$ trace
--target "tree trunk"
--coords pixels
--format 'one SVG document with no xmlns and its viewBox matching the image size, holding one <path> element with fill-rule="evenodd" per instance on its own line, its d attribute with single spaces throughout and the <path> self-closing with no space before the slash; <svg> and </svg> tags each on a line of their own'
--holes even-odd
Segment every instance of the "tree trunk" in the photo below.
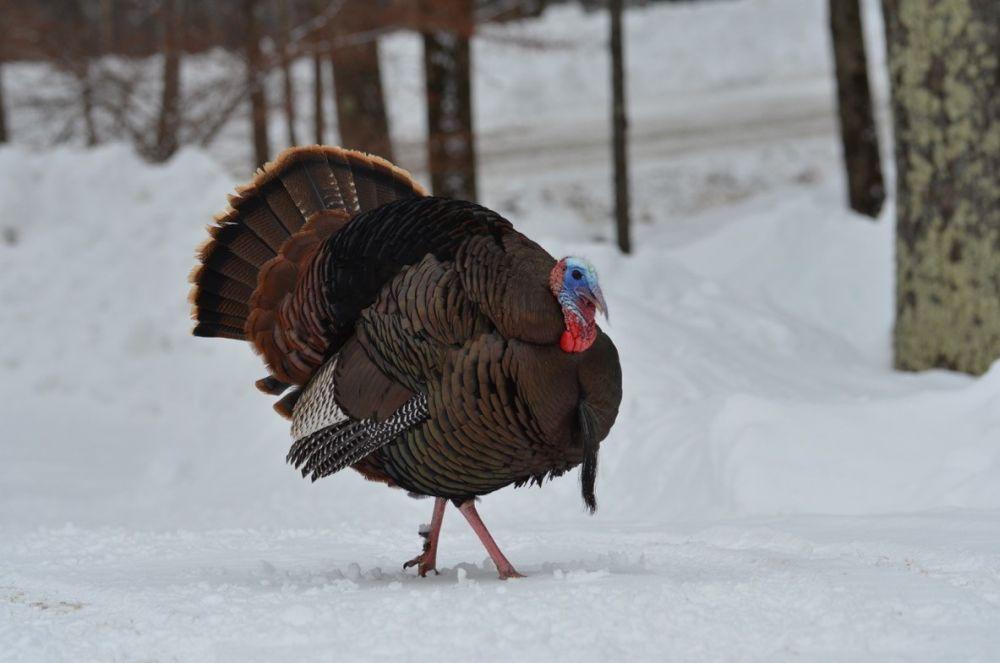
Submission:
<svg viewBox="0 0 1000 663">
<path fill-rule="evenodd" d="M 74 28 L 66 34 L 59 33 L 59 40 L 67 44 L 67 53 L 57 59 L 75 81 L 79 91 L 80 115 L 83 124 L 85 144 L 88 148 L 98 144 L 97 128 L 94 116 L 94 78 L 92 68 L 92 60 L 97 50 L 97 36 L 94 31 L 94 26 L 88 21 L 82 0 L 72 0 L 65 3 L 64 8 L 68 24 Z"/>
<path fill-rule="evenodd" d="M 87 147 L 92 147 L 98 144 L 96 125 L 94 118 L 94 84 L 92 72 L 91 59 L 89 55 L 83 55 L 82 60 L 79 64 L 78 82 L 80 89 L 81 113 L 84 125 L 85 137 L 85 143 Z"/>
<path fill-rule="evenodd" d="M 428 135 L 428 166 L 434 195 L 473 201 L 477 199 L 475 146 L 472 110 L 470 38 L 474 25 L 472 0 L 456 0 L 448 5 L 456 20 L 454 30 L 435 29 L 423 33 Z"/>
<path fill-rule="evenodd" d="M 896 300 L 897 304 L 894 344 L 896 367 L 907 371 L 938 367 L 980 374 L 1000 355 L 1000 113 L 1000 4 L 995 0 L 883 0 L 892 91 L 897 179 Z"/>
<path fill-rule="evenodd" d="M 612 98 L 614 171 L 615 210 L 617 242 L 621 251 L 627 254 L 631 252 L 629 207 L 629 191 L 627 141 L 627 118 L 625 96 L 625 75 L 622 20 L 623 8 L 623 0 L 610 0 L 610 44 L 612 67 Z"/>
<path fill-rule="evenodd" d="M 264 83 L 263 60 L 260 49 L 260 40 L 258 22 L 256 15 L 258 4 L 257 0 L 243 0 L 243 9 L 245 21 L 245 43 L 247 75 L 247 84 L 251 105 L 251 124 L 254 148 L 254 159 L 256 167 L 262 167 L 269 159 L 268 112 Z"/>
<path fill-rule="evenodd" d="M 369 8 L 367 3 L 361 0 L 347 0 L 336 20 L 331 57 L 333 68 L 334 95 L 341 145 L 373 154 L 392 160 L 392 152 L 385 104 L 383 94 L 377 41 L 374 36 L 363 34 L 365 13 Z"/>
<path fill-rule="evenodd" d="M 323 66 L 322 55 L 318 49 L 313 54 L 313 116 L 314 138 L 316 144 L 324 144 L 325 140 L 325 127 L 323 77 Z"/>
<path fill-rule="evenodd" d="M 334 91 L 340 140 L 344 147 L 360 150 L 392 160 L 391 141 L 389 135 L 388 122 L 382 90 L 377 44 L 376 40 L 369 40 L 362 43 L 334 47 L 331 52 L 331 61 L 333 65 Z"/>
<path fill-rule="evenodd" d="M 876 219 L 886 198 L 881 168 L 878 137 L 873 111 L 868 76 L 859 0 L 830 0 L 829 7 L 837 86 L 840 129 L 848 187 L 850 208 L 860 213 Z"/>
<path fill-rule="evenodd" d="M 115 53 L 117 45 L 115 41 L 116 36 L 114 28 L 115 23 L 114 0 L 100 0 L 100 36 L 101 52 L 105 54 Z"/>
<path fill-rule="evenodd" d="M 275 0 L 276 4 L 277 24 L 275 32 L 275 41 L 282 73 L 283 101 L 284 112 L 287 124 L 287 132 L 289 145 L 293 146 L 298 144 L 296 133 L 296 108 L 292 67 L 293 63 L 289 57 L 288 40 L 290 32 L 290 21 L 289 0 Z"/>
<path fill-rule="evenodd" d="M 153 161 L 163 162 L 170 158 L 179 148 L 180 102 L 180 13 L 177 0 L 163 0 L 160 8 L 163 30 L 163 80 L 160 109 L 157 127 L 156 144 L 152 154 Z"/>
<path fill-rule="evenodd" d="M 8 142 L 9 139 L 7 125 L 6 107 L 3 94 L 4 90 L 3 80 L 4 44 L 0 41 L 0 144 Z M 0 34 L 2 34 L 5 26 L 3 24 L 3 17 L 0 15 Z"/>
<path fill-rule="evenodd" d="M 8 142 L 9 138 L 7 129 L 6 110 L 3 93 L 3 61 L 1 56 L 0 59 L 0 144 Z"/>
</svg>

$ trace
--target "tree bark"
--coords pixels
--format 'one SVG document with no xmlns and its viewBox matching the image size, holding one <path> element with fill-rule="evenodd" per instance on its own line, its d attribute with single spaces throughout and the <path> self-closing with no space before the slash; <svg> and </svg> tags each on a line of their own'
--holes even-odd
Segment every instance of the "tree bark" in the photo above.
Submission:
<svg viewBox="0 0 1000 663">
<path fill-rule="evenodd" d="M 334 96 L 341 144 L 345 147 L 371 153 L 392 161 L 392 151 L 385 103 L 383 93 L 377 40 L 373 35 L 365 34 L 365 14 L 369 7 L 364 0 L 346 0 L 336 20 L 330 57 L 333 68 Z"/>
<path fill-rule="evenodd" d="M 60 40 L 68 46 L 66 54 L 60 53 L 59 61 L 75 80 L 79 90 L 80 114 L 84 129 L 84 138 L 86 147 L 92 147 L 98 144 L 98 138 L 94 112 L 94 81 L 92 60 L 97 50 L 97 37 L 92 23 L 88 21 L 82 0 L 71 0 L 65 3 L 65 14 L 72 29 L 64 34 L 59 34 Z"/>
<path fill-rule="evenodd" d="M 114 27 L 115 23 L 114 0 L 100 0 L 100 36 L 101 52 L 107 54 L 116 52 L 115 33 Z"/>
<path fill-rule="evenodd" d="M 325 127 L 323 77 L 323 63 L 321 53 L 317 50 L 313 55 L 313 119 L 314 139 L 316 144 L 324 144 L 325 140 Z"/>
<path fill-rule="evenodd" d="M 8 142 L 9 138 L 8 136 L 6 114 L 6 108 L 3 93 L 3 62 L 1 57 L 0 59 L 0 144 Z"/>
<path fill-rule="evenodd" d="M 630 211 L 627 145 L 627 119 L 625 93 L 625 73 L 623 39 L 623 0 L 610 0 L 610 44 L 612 68 L 612 107 L 615 209 L 617 243 L 621 251 L 627 254 L 631 252 L 630 226 Z"/>
<path fill-rule="evenodd" d="M 455 30 L 436 29 L 425 31 L 423 35 L 428 134 L 428 166 L 434 195 L 473 201 L 477 198 L 475 139 L 472 110 L 471 59 L 469 39 L 474 27 L 473 0 L 455 0 L 448 5 L 455 20 Z"/>
<path fill-rule="evenodd" d="M 84 125 L 85 144 L 88 148 L 99 144 L 94 116 L 94 83 L 90 56 L 85 55 L 79 66 L 79 76 L 78 81 L 80 89 L 81 113 Z"/>
<path fill-rule="evenodd" d="M 287 133 L 289 145 L 293 146 L 298 144 L 296 133 L 296 108 L 292 67 L 293 63 L 289 55 L 288 41 L 290 30 L 290 21 L 289 0 L 274 0 L 276 4 L 277 24 L 275 31 L 275 43 L 278 51 L 279 61 L 282 72 L 283 105 L 287 126 Z"/>
<path fill-rule="evenodd" d="M 243 0 L 243 8 L 245 23 L 245 41 L 247 81 L 251 106 L 251 125 L 254 148 L 254 161 L 257 168 L 262 166 L 269 160 L 268 117 L 267 101 L 264 86 L 263 60 L 260 49 L 260 37 L 256 11 L 259 4 L 257 0 Z"/>
<path fill-rule="evenodd" d="M 6 108 L 4 97 L 3 71 L 4 55 L 4 44 L 0 41 L 0 144 L 8 142 L 9 138 L 8 134 Z M 3 34 L 5 27 L 3 23 L 3 16 L 0 14 L 0 34 Z"/>
<path fill-rule="evenodd" d="M 829 8 L 837 87 L 838 110 L 844 161 L 847 179 L 850 207 L 859 213 L 874 218 L 880 213 L 885 197 L 885 191 L 881 167 L 878 138 L 870 90 L 859 0 L 830 0 Z"/>
<path fill-rule="evenodd" d="M 180 13 L 177 0 L 162 0 L 160 8 L 163 31 L 162 51 L 163 55 L 163 81 L 161 93 L 161 101 L 157 127 L 156 144 L 151 156 L 154 161 L 163 162 L 170 158 L 179 148 L 180 104 Z"/>
<path fill-rule="evenodd" d="M 1000 4 L 994 0 L 883 0 L 892 95 L 897 178 L 895 366 L 908 371 L 941 367 L 980 375 L 1000 354 L 1000 93 Z"/>
</svg>

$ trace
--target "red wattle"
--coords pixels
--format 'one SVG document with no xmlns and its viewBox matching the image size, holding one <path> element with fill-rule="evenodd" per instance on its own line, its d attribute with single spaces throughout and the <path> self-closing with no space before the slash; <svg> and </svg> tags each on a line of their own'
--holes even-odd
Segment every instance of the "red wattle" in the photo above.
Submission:
<svg viewBox="0 0 1000 663">
<path fill-rule="evenodd" d="M 559 344 L 561 349 L 566 352 L 573 352 L 576 344 L 576 341 L 569 331 L 564 331 L 561 336 Z"/>
<path fill-rule="evenodd" d="M 596 327 L 591 323 L 585 327 L 579 321 L 575 316 L 567 316 L 567 326 L 560 338 L 560 348 L 566 352 L 582 352 L 588 349 L 592 345 L 596 338 Z"/>
</svg>

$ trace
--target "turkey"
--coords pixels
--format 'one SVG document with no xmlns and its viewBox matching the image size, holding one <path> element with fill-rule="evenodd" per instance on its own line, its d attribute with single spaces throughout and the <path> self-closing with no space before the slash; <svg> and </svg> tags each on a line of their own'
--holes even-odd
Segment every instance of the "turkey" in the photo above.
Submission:
<svg viewBox="0 0 1000 663">
<path fill-rule="evenodd" d="M 377 157 L 335 147 L 311 146 L 288 149 L 230 197 L 230 209 L 215 219 L 191 277 L 195 336 L 246 340 L 261 356 L 270 374 L 257 382 L 258 389 L 281 398 L 273 407 L 290 420 L 293 442 L 286 460 L 314 481 L 349 466 L 369 479 L 435 499 L 432 524 L 424 531 L 424 551 L 409 562 L 422 576 L 435 569 L 438 538 L 447 501 L 452 501 L 473 528 L 504 578 L 520 576 L 495 543 L 476 511 L 475 499 L 509 485 L 538 484 L 580 465 L 583 500 L 592 513 L 596 508 L 594 489 L 599 445 L 616 419 L 621 398 L 621 371 L 616 347 L 597 325 L 594 316 L 608 311 L 593 266 L 578 257 L 554 258 L 493 211 L 469 202 L 428 196 L 407 172 Z"/>
</svg>

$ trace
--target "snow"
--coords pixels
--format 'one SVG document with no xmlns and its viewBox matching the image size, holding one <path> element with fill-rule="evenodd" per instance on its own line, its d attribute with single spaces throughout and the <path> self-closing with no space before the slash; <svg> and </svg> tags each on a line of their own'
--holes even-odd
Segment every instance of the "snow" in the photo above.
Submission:
<svg viewBox="0 0 1000 663">
<path fill-rule="evenodd" d="M 997 603 L 1000 597 L 995 548 L 1000 531 L 994 515 L 968 512 L 898 516 L 762 518 L 693 525 L 523 526 L 504 534 L 511 552 L 532 571 L 529 579 L 501 582 L 490 569 L 454 561 L 482 554 L 471 537 L 454 536 L 455 514 L 445 523 L 449 567 L 439 576 L 420 578 L 400 573 L 396 558 L 416 544 L 415 537 L 341 526 L 318 530 L 280 529 L 142 532 L 113 528 L 36 530 L 3 547 L 4 560 L 17 569 L 18 586 L 5 577 L 2 599 L 10 620 L 0 620 L 0 637 L 16 660 L 217 660 L 221 661 L 420 660 L 757 660 L 993 660 L 997 650 Z M 365 558 L 361 566 L 344 560 Z"/>
<path fill-rule="evenodd" d="M 205 224 L 239 180 L 236 130 L 209 153 L 188 148 L 162 167 L 143 163 L 125 146 L 0 149 L 0 432 L 0 660 L 31 661 L 589 660 L 997 660 L 1000 646 L 1000 366 L 979 379 L 942 372 L 903 374 L 891 370 L 892 209 L 875 223 L 844 211 L 821 0 L 749 0 L 651 7 L 629 12 L 630 62 L 634 64 L 636 256 L 622 257 L 611 244 L 603 56 L 587 53 L 602 42 L 604 18 L 564 7 L 538 21 L 492 29 L 476 43 L 483 199 L 556 254 L 583 254 L 597 265 L 612 315 L 608 329 L 622 355 L 625 396 L 619 421 L 601 450 L 597 516 L 586 516 L 575 473 L 538 488 L 501 491 L 484 499 L 479 510 L 525 579 L 500 582 L 475 537 L 453 508 L 446 512 L 439 556 L 440 575 L 422 579 L 400 568 L 423 544 L 416 530 L 433 506 L 346 473 L 311 485 L 284 463 L 288 428 L 250 384 L 263 373 L 258 359 L 242 344 L 191 338 L 185 280 Z M 393 35 L 382 44 L 398 80 L 390 99 L 402 140 L 419 135 L 416 66 L 403 66 L 413 38 Z M 524 44 L 543 37 L 569 46 L 541 51 Z"/>
</svg>

